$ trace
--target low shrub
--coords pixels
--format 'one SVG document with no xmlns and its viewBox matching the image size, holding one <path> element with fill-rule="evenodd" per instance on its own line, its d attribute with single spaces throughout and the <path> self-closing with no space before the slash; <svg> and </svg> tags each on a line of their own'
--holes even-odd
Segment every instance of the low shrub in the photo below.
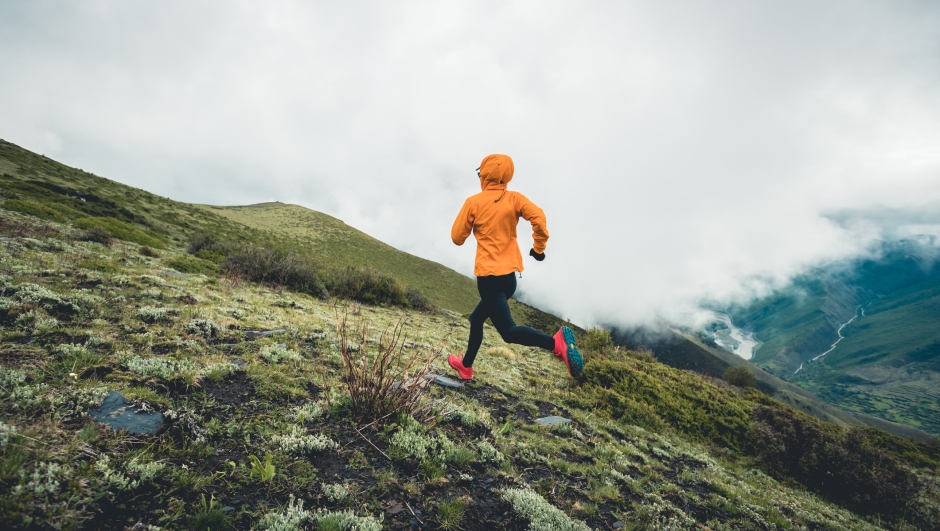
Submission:
<svg viewBox="0 0 940 531">
<path fill-rule="evenodd" d="M 757 381 L 756 377 L 744 364 L 730 367 L 723 373 L 723 379 L 730 384 L 742 388 L 754 387 Z"/>
<path fill-rule="evenodd" d="M 413 288 L 408 288 L 405 294 L 405 298 L 407 301 L 409 307 L 417 310 L 428 311 L 434 309 L 433 303 L 427 298 L 423 294 L 420 290 Z"/>
<path fill-rule="evenodd" d="M 329 276 L 328 285 L 331 293 L 337 297 L 354 300 L 368 304 L 384 304 L 408 307 L 412 305 L 406 295 L 407 291 L 398 281 L 391 277 L 380 273 L 373 269 L 360 270 L 360 269 L 347 268 L 336 272 Z"/>
<path fill-rule="evenodd" d="M 614 418 L 655 431 L 669 427 L 694 439 L 708 441 L 737 451 L 743 447 L 745 433 L 750 423 L 750 411 L 754 403 L 746 397 L 740 397 L 730 389 L 722 389 L 696 375 L 675 369 L 629 353 L 622 353 L 619 361 L 593 358 L 586 362 L 582 376 L 587 385 L 577 399 L 586 409 L 601 408 Z"/>
<path fill-rule="evenodd" d="M 213 262 L 218 263 L 225 257 L 238 249 L 234 244 L 227 242 L 220 242 L 208 235 L 202 234 L 197 234 L 192 239 L 188 245 L 187 250 L 188 253 Z"/>
<path fill-rule="evenodd" d="M 854 428 L 844 432 L 835 426 L 825 425 L 790 408 L 758 405 L 753 410 L 753 422 L 747 433 L 748 450 L 768 474 L 778 479 L 793 479 L 828 499 L 861 514 L 879 514 L 885 516 L 899 516 L 922 488 L 916 476 L 885 451 L 876 447 L 869 438 L 867 429 Z"/>
<path fill-rule="evenodd" d="M 123 240 L 159 249 L 165 248 L 164 242 L 157 237 L 146 232 L 130 224 L 111 217 L 84 217 L 74 220 L 73 225 L 74 227 L 87 230 L 97 227 L 107 230 L 112 236 Z"/>
<path fill-rule="evenodd" d="M 109 260 L 97 259 L 87 259 L 77 263 L 78 267 L 85 269 L 108 273 L 116 273 L 121 271 L 121 268 L 115 265 L 115 263 Z"/>
<path fill-rule="evenodd" d="M 221 262 L 221 268 L 229 275 L 246 278 L 250 281 L 280 285 L 295 291 L 326 299 L 328 293 L 320 276 L 318 266 L 308 260 L 304 260 L 296 255 L 280 253 L 270 249 L 258 247 L 246 247 L 231 254 Z"/>
<path fill-rule="evenodd" d="M 77 231 L 73 236 L 75 240 L 82 241 L 89 241 L 104 244 L 102 245 L 109 246 L 112 242 L 112 234 L 102 227 L 93 227 L 89 229 Z"/>
<path fill-rule="evenodd" d="M 61 213 L 43 204 L 13 199 L 3 202 L 2 206 L 4 209 L 21 213 L 52 221 L 63 222 L 67 221 L 67 217 Z"/>
<path fill-rule="evenodd" d="M 215 263 L 192 256 L 182 255 L 165 261 L 166 266 L 180 272 L 190 274 L 202 274 L 208 276 L 217 275 L 222 271 Z"/>
</svg>

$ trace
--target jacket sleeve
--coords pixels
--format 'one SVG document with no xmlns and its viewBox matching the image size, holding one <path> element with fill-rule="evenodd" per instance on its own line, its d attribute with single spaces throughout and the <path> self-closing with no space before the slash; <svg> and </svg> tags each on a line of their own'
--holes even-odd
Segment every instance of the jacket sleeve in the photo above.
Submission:
<svg viewBox="0 0 940 531">
<path fill-rule="evenodd" d="M 544 253 L 549 235 L 547 228 L 547 221 L 544 213 L 541 209 L 522 194 L 518 194 L 518 211 L 520 216 L 532 225 L 534 242 L 533 246 L 536 253 Z"/>
<path fill-rule="evenodd" d="M 474 214 L 472 211 L 470 199 L 467 199 L 460 211 L 452 227 L 451 235 L 453 243 L 461 247 L 471 233 L 474 219 Z"/>
</svg>

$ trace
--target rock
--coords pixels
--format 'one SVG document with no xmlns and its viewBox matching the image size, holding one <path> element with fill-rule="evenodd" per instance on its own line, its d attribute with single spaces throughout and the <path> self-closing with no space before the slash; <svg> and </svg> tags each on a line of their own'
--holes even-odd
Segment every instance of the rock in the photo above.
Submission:
<svg viewBox="0 0 940 531">
<path fill-rule="evenodd" d="M 139 434 L 156 434 L 162 425 L 164 420 L 162 414 L 155 411 L 135 408 L 127 403 L 123 395 L 112 390 L 98 409 L 90 411 L 89 414 L 93 419 L 109 426 L 115 430 L 127 430 L 132 433 Z"/>
<path fill-rule="evenodd" d="M 534 420 L 534 422 L 543 426 L 555 426 L 563 424 L 567 424 L 572 421 L 569 419 L 557 416 L 549 416 L 540 418 Z"/>
<path fill-rule="evenodd" d="M 230 513 L 235 511 L 235 508 L 231 506 L 226 506 L 221 509 L 223 513 Z"/>
<path fill-rule="evenodd" d="M 615 529 L 620 529 L 625 527 L 625 523 L 623 521 L 619 521 L 619 520 L 612 524 L 612 527 Z"/>
<path fill-rule="evenodd" d="M 428 375 L 429 379 L 431 379 L 432 383 L 446 387 L 453 388 L 462 388 L 463 384 L 450 378 L 444 376 L 438 375 Z"/>
<path fill-rule="evenodd" d="M 235 365 L 240 368 L 247 366 L 247 362 L 243 360 L 239 359 L 234 359 L 230 362 L 234 365 Z"/>
<path fill-rule="evenodd" d="M 253 339 L 261 337 L 269 337 L 275 334 L 285 333 L 287 331 L 283 329 L 275 329 L 277 330 L 258 331 L 254 331 L 250 330 L 245 332 L 245 336 L 249 339 Z"/>
</svg>

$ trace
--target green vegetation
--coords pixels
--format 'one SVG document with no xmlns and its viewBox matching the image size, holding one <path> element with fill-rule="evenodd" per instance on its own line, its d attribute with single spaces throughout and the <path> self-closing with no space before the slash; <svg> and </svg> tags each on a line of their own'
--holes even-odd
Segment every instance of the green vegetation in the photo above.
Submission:
<svg viewBox="0 0 940 531">
<path fill-rule="evenodd" d="M 763 342 L 753 361 L 763 368 L 808 390 L 837 407 L 918 428 L 929 434 L 940 435 L 940 391 L 934 383 L 940 375 L 940 327 L 935 326 L 940 318 L 940 269 L 935 260 L 936 249 L 928 242 L 903 241 L 884 244 L 881 258 L 850 264 L 839 264 L 828 270 L 815 272 L 812 278 L 798 278 L 792 286 L 743 308 L 733 309 L 734 321 L 755 331 L 755 336 Z M 837 347 L 816 362 L 811 359 L 829 350 L 839 338 L 839 328 L 845 324 Z"/>
<path fill-rule="evenodd" d="M 19 212 L 37 217 L 43 219 L 63 222 L 67 220 L 66 216 L 54 209 L 38 203 L 31 202 L 12 199 L 3 203 L 3 208 L 12 211 Z"/>
<path fill-rule="evenodd" d="M 75 226 L 3 208 L 0 214 L 0 312 L 0 522 L 9 529 L 352 529 L 370 531 L 410 527 L 413 517 L 436 529 L 609 529 L 619 520 L 629 529 L 931 529 L 940 524 L 940 490 L 935 486 L 940 447 L 900 438 L 872 428 L 849 430 L 801 415 L 752 388 L 743 389 L 661 364 L 647 352 L 619 348 L 604 329 L 578 332 L 587 361 L 583 379 L 575 381 L 551 353 L 504 343 L 489 327 L 475 369 L 477 379 L 457 390 L 430 384 L 424 373 L 451 374 L 442 355 L 462 347 L 469 327 L 462 308 L 415 309 L 416 304 L 365 303 L 354 296 L 384 286 L 326 300 L 287 279 L 280 237 L 165 200 L 148 198 L 129 188 L 126 202 L 94 177 L 18 151 L 18 159 L 0 158 L 0 172 L 17 174 L 13 188 L 23 195 L 43 182 L 78 192 L 97 209 L 92 217 L 109 217 L 162 236 L 168 244 L 158 253 L 126 239 L 111 245 L 75 238 Z M 113 431 L 88 415 L 118 391 L 134 405 L 162 413 L 164 422 L 155 435 Z M 332 272 L 346 271 L 297 253 L 291 267 L 309 267 L 331 292 L 338 292 Z M 276 262 L 232 271 L 223 264 L 245 248 L 263 251 Z M 183 249 L 205 225 L 218 223 L 222 245 Z M 221 267 L 221 274 L 179 273 L 169 264 L 196 259 Z M 518 306 L 523 317 L 550 331 L 563 321 L 530 307 Z M 562 415 L 572 422 L 545 428 L 534 417 Z M 172 208 L 190 228 L 168 222 L 159 211 Z M 252 270 L 270 273 L 251 282 Z"/>
<path fill-rule="evenodd" d="M 99 228 L 105 230 L 114 237 L 127 241 L 143 245 L 160 249 L 164 248 L 164 243 L 159 239 L 127 223 L 113 218 L 106 217 L 98 218 L 85 217 L 74 220 L 73 225 L 78 228 L 87 229 Z"/>
<path fill-rule="evenodd" d="M 221 272 L 221 268 L 213 262 L 196 257 L 183 255 L 176 257 L 166 261 L 166 265 L 175 270 L 184 273 L 190 274 L 217 275 Z"/>
<path fill-rule="evenodd" d="M 866 519 L 823 499 L 853 508 L 873 498 L 863 488 L 841 494 L 812 483 L 822 473 L 786 457 L 752 450 L 781 446 L 753 443 L 762 433 L 786 441 L 786 429 L 757 416 L 758 406 L 790 412 L 753 389 L 743 392 L 661 364 L 646 353 L 618 349 L 604 329 L 585 331 L 581 341 L 588 360 L 583 381 L 575 382 L 549 353 L 502 343 L 497 334 L 486 334 L 475 383 L 455 391 L 427 384 L 416 368 L 428 363 L 433 372 L 447 371 L 438 349 L 452 350 L 463 343 L 468 325 L 462 315 L 444 310 L 427 313 L 387 306 L 319 299 L 304 293 L 198 275 L 169 274 L 165 263 L 190 254 L 171 248 L 152 258 L 132 244 L 111 247 L 68 239 L 70 226 L 0 211 L 0 226 L 16 227 L 15 240 L 0 242 L 3 322 L 0 351 L 15 354 L 0 358 L 0 443 L 1 520 L 11 528 L 123 529 L 131 521 L 159 527 L 286 529 L 316 528 L 379 529 L 409 524 L 405 503 L 438 528 L 470 529 L 481 519 L 487 528 L 604 528 L 618 519 L 633 528 L 758 527 L 781 530 L 788 525 L 837 529 L 924 528 L 937 523 L 938 492 L 925 489 L 940 458 L 938 449 L 871 429 L 860 437 L 806 417 L 802 421 L 844 447 L 862 459 L 841 461 L 841 475 L 875 473 L 887 480 L 847 484 L 872 485 L 890 505 L 866 504 L 879 513 Z M 86 416 L 112 389 L 165 414 L 166 424 L 156 437 L 111 431 Z M 399 372 L 382 371 L 383 363 L 411 375 L 416 399 L 386 410 L 362 406 L 365 395 L 385 404 Z M 485 487 L 497 490 L 491 504 L 467 503 L 460 493 Z M 571 424 L 543 429 L 530 418 L 554 413 L 573 419 Z M 249 339 L 245 330 L 284 330 L 273 336 Z M 86 268 L 93 261 L 113 264 L 113 270 Z"/>
<path fill-rule="evenodd" d="M 723 373 L 723 379 L 732 385 L 739 387 L 754 387 L 757 381 L 756 376 L 745 365 L 737 365 L 739 366 L 730 367 Z"/>
</svg>

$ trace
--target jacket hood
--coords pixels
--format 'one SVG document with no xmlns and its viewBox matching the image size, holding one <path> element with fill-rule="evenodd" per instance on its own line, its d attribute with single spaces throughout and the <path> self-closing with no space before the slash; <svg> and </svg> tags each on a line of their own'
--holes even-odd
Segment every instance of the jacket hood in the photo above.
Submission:
<svg viewBox="0 0 940 531">
<path fill-rule="evenodd" d="M 513 177 L 514 171 L 514 165 L 512 160 L 508 155 L 498 154 L 493 154 L 484 158 L 480 166 L 480 181 L 482 190 L 505 190 Z"/>
</svg>

